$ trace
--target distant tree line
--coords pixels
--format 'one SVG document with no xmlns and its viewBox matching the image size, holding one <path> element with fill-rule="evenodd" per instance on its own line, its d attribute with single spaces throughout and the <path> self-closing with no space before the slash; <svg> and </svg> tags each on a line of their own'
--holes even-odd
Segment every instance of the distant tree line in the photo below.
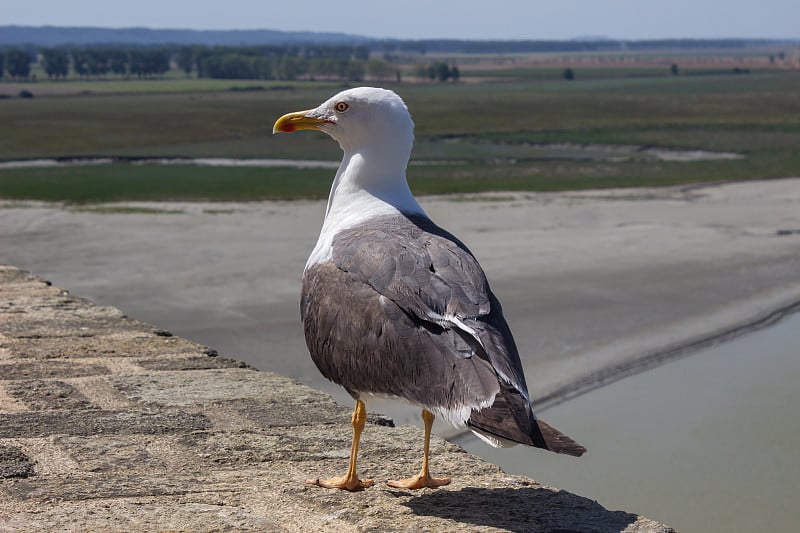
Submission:
<svg viewBox="0 0 800 533">
<path fill-rule="evenodd" d="M 456 65 L 451 65 L 446 62 L 439 61 L 427 63 L 417 63 L 414 68 L 415 76 L 420 79 L 428 79 L 442 82 L 451 81 L 458 81 L 460 78 L 460 71 Z"/>
<path fill-rule="evenodd" d="M 11 78 L 24 79 L 29 77 L 31 64 L 40 61 L 42 70 L 50 79 L 64 79 L 73 74 L 82 78 L 100 78 L 109 76 L 148 78 L 163 76 L 173 64 L 190 76 L 211 78 L 277 80 L 318 79 L 363 80 L 366 75 L 380 80 L 400 78 L 399 69 L 392 63 L 396 58 L 387 55 L 385 59 L 370 59 L 370 50 L 365 46 L 286 46 L 231 47 L 180 46 L 162 47 L 127 47 L 110 46 L 56 47 L 25 50 L 17 48 L 0 51 L 0 76 L 6 71 Z"/>
<path fill-rule="evenodd" d="M 198 77 L 240 79 L 285 80 L 328 78 L 329 79 L 362 80 L 366 74 L 377 77 L 385 77 L 385 72 L 391 69 L 392 76 L 397 70 L 379 61 L 369 60 L 369 49 L 364 46 L 306 46 L 212 47 L 193 46 L 179 48 L 176 53 L 176 64 L 189 76 L 195 71 Z"/>
<path fill-rule="evenodd" d="M 83 47 L 77 48 L 56 47 L 52 48 L 27 49 L 11 48 L 0 52 L 0 78 L 6 73 L 13 79 L 28 79 L 31 75 L 31 65 L 40 62 L 43 71 L 50 79 L 63 79 L 68 77 L 71 72 L 80 77 L 104 77 L 110 74 L 126 77 L 146 78 L 162 76 L 171 68 L 172 50 L 164 47 L 150 48 Z"/>
<path fill-rule="evenodd" d="M 77 76 L 82 78 L 95 77 L 104 77 L 110 74 L 125 77 L 151 78 L 162 76 L 170 69 L 172 52 L 166 48 L 137 48 L 127 49 L 111 47 L 87 47 L 68 50 L 61 48 L 49 48 L 41 49 L 42 66 L 49 78 L 63 78 L 68 76 L 70 65 Z"/>
<path fill-rule="evenodd" d="M 30 74 L 30 66 L 33 59 L 35 59 L 28 50 L 17 48 L 12 48 L 4 51 L 0 51 L 0 77 L 2 77 L 6 71 L 10 77 L 20 79 L 28 78 Z"/>
</svg>

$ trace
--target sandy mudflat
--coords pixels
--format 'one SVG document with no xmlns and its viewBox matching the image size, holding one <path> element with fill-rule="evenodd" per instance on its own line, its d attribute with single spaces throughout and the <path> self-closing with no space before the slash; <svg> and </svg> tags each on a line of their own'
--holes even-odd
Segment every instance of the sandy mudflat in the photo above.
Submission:
<svg viewBox="0 0 800 533">
<path fill-rule="evenodd" d="M 800 178 L 695 187 L 532 194 L 502 194 L 462 197 L 426 197 L 421 202 L 431 217 L 466 242 L 482 263 L 517 338 L 533 395 L 538 398 L 593 372 L 747 322 L 800 299 Z M 179 210 L 178 214 L 114 214 L 77 211 L 49 205 L 0 203 L 0 261 L 38 273 L 84 297 L 118 307 L 135 316 L 245 360 L 335 394 L 336 398 L 349 403 L 347 395 L 319 376 L 307 354 L 299 321 L 298 299 L 301 271 L 320 229 L 324 202 L 220 204 L 137 204 L 160 209 Z M 404 420 L 406 411 L 376 407 Z"/>
</svg>

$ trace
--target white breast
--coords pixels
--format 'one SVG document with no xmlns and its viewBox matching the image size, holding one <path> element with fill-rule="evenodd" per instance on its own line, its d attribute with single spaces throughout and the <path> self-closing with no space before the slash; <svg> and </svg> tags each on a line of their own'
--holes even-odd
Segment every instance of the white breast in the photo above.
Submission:
<svg viewBox="0 0 800 533">
<path fill-rule="evenodd" d="M 367 178 L 380 174 L 383 169 L 370 168 L 369 159 L 362 154 L 350 154 L 346 152 L 332 185 L 323 226 L 315 247 L 308 259 L 305 268 L 330 259 L 332 254 L 332 242 L 338 232 L 366 223 L 372 218 L 388 216 L 419 214 L 424 215 L 424 211 L 416 200 L 408 187 L 403 166 L 395 170 L 396 178 L 371 181 Z"/>
<path fill-rule="evenodd" d="M 333 239 L 339 232 L 366 223 L 373 218 L 415 213 L 424 214 L 423 210 L 411 196 L 413 204 L 405 203 L 398 206 L 378 198 L 365 191 L 361 190 L 350 193 L 340 204 L 331 201 L 317 242 L 305 265 L 305 269 L 317 264 L 331 259 Z"/>
</svg>

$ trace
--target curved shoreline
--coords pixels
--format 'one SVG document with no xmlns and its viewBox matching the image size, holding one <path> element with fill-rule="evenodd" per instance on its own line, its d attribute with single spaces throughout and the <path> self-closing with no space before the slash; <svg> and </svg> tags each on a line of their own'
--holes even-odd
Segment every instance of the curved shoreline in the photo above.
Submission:
<svg viewBox="0 0 800 533">
<path fill-rule="evenodd" d="M 761 299 L 750 304 L 742 304 L 742 308 L 761 307 L 762 312 L 751 314 L 748 318 L 709 328 L 702 333 L 696 334 L 670 344 L 659 344 L 651 340 L 650 346 L 642 349 L 639 356 L 616 356 L 616 360 L 577 377 L 571 378 L 565 376 L 561 383 L 552 387 L 545 393 L 534 397 L 531 402 L 536 412 L 540 414 L 554 407 L 619 381 L 659 367 L 673 361 L 692 356 L 705 349 L 743 337 L 751 333 L 763 330 L 800 311 L 800 284 L 791 298 L 783 299 L 779 302 L 767 303 Z M 447 440 L 461 444 L 478 439 L 467 429 L 445 432 Z M 601 352 L 611 352 L 626 341 L 621 340 L 594 352 L 581 354 L 575 358 L 589 359 Z M 647 339 L 639 342 L 647 343 Z"/>
<path fill-rule="evenodd" d="M 636 375 L 674 360 L 690 356 L 701 350 L 721 343 L 728 342 L 753 332 L 768 328 L 790 315 L 800 311 L 800 299 L 799 299 L 742 323 L 734 324 L 721 331 L 714 331 L 698 338 L 690 338 L 679 344 L 653 350 L 638 358 L 617 363 L 593 372 L 566 385 L 561 386 L 545 395 L 535 398 L 532 402 L 537 410 L 542 411 L 625 378 Z"/>
</svg>

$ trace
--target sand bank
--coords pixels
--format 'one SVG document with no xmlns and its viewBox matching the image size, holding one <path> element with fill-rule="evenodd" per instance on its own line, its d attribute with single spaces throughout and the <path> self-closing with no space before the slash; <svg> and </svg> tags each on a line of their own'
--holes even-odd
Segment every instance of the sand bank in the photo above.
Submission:
<svg viewBox="0 0 800 533">
<path fill-rule="evenodd" d="M 800 178 L 704 186 L 563 193 L 500 194 L 459 197 L 428 197 L 421 200 L 430 217 L 463 239 L 481 261 L 517 338 L 533 395 L 541 399 L 606 368 L 746 324 L 800 300 Z M 97 302 L 110 305 L 266 369 L 298 379 L 349 403 L 347 395 L 320 376 L 307 355 L 299 322 L 298 301 L 300 277 L 305 260 L 316 239 L 324 211 L 324 202 L 266 202 L 242 204 L 137 204 L 180 213 L 96 213 L 43 204 L 5 203 L 0 211 L 0 260 L 38 273 Z M 408 411 L 385 407 L 390 414 L 405 422 Z"/>
</svg>

